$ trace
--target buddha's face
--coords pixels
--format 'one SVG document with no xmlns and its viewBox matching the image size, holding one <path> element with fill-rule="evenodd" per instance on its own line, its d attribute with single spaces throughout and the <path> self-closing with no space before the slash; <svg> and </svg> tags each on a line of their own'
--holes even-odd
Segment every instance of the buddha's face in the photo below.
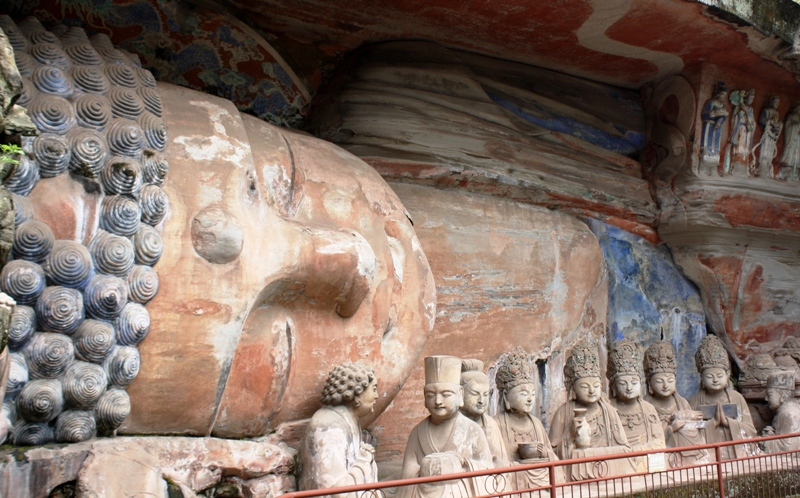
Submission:
<svg viewBox="0 0 800 498">
<path fill-rule="evenodd" d="M 631 401 L 638 398 L 641 394 L 641 380 L 639 375 L 631 374 L 626 375 L 619 375 L 614 381 L 614 386 L 617 399 L 621 401 Z"/>
<path fill-rule="evenodd" d="M 425 385 L 424 389 L 425 401 L 425 406 L 431 415 L 431 419 L 433 423 L 440 423 L 456 415 L 462 404 L 462 391 L 460 385 L 448 383 L 432 383 Z"/>
<path fill-rule="evenodd" d="M 582 405 L 590 405 L 596 403 L 600 398 L 602 390 L 602 383 L 600 377 L 588 377 L 575 380 L 573 387 L 577 402 Z"/>
<path fill-rule="evenodd" d="M 533 383 L 526 383 L 514 387 L 506 391 L 505 394 L 508 410 L 514 413 L 528 414 L 533 411 L 535 392 Z"/>
<path fill-rule="evenodd" d="M 483 415 L 488 408 L 490 392 L 490 387 L 488 379 L 474 379 L 463 386 L 464 396 L 464 401 L 462 410 L 466 415 L 474 418 Z"/>
<path fill-rule="evenodd" d="M 358 405 L 356 408 L 356 415 L 360 417 L 374 412 L 375 403 L 378 397 L 377 379 L 373 379 L 371 383 L 367 387 L 361 394 L 356 396 L 359 401 Z"/>
<path fill-rule="evenodd" d="M 676 389 L 676 376 L 672 373 L 656 373 L 651 376 L 649 383 L 651 393 L 658 398 L 666 398 L 672 395 Z"/>
<path fill-rule="evenodd" d="M 702 377 L 701 376 L 703 388 L 707 391 L 713 393 L 720 392 L 727 386 L 728 378 L 728 373 L 725 369 L 718 367 L 713 367 L 703 370 Z"/>
</svg>

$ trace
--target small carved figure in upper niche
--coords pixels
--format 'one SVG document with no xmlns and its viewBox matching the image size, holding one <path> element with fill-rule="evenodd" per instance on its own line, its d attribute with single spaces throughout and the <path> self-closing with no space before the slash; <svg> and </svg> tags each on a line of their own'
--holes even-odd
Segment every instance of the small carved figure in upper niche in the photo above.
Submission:
<svg viewBox="0 0 800 498">
<path fill-rule="evenodd" d="M 661 422 L 667 447 L 678 447 L 702 445 L 706 443 L 702 429 L 704 424 L 701 412 L 694 411 L 687 400 L 676 391 L 676 380 L 677 364 L 675 350 L 671 344 L 665 341 L 659 341 L 650 345 L 645 352 L 643 363 L 644 370 L 648 383 L 648 393 L 644 398 L 655 407 Z M 707 450 L 701 449 L 674 454 L 674 461 L 669 462 L 672 467 L 689 465 L 708 462 Z"/>
<path fill-rule="evenodd" d="M 634 451 L 666 448 L 664 433 L 658 413 L 653 405 L 642 399 L 642 383 L 644 379 L 641 361 L 637 345 L 629 339 L 623 339 L 612 344 L 608 354 L 608 369 L 607 374 L 611 386 L 612 396 L 611 403 L 617 410 L 629 443 Z M 647 471 L 647 458 L 638 458 L 636 460 L 638 471 Z"/>
<path fill-rule="evenodd" d="M 770 408 L 775 414 L 771 426 L 766 426 L 762 435 L 789 434 L 800 432 L 800 406 L 794 398 L 795 386 L 795 372 L 788 371 L 772 373 L 768 376 L 767 381 L 766 400 Z M 800 450 L 800 438 L 794 437 L 763 442 L 766 452 L 771 453 Z"/>
<path fill-rule="evenodd" d="M 585 342 L 575 345 L 564 367 L 564 379 L 567 384 L 569 400 L 556 411 L 550 429 L 550 439 L 559 457 L 565 459 L 618 454 L 629 452 L 630 447 L 617 410 L 602 396 L 602 383 L 599 359 L 596 345 Z M 570 477 L 573 481 L 598 477 L 602 473 L 595 464 L 577 464 L 571 466 Z M 627 474 L 635 471 L 634 463 L 627 459 L 607 460 L 608 470 L 606 476 Z"/>
<path fill-rule="evenodd" d="M 541 422 L 533 413 L 535 394 L 533 367 L 526 351 L 520 347 L 505 356 L 497 370 L 496 381 L 500 397 L 501 411 L 496 418 L 504 444 L 507 461 L 517 464 L 537 463 L 557 460 L 548 436 Z M 540 468 L 515 473 L 513 477 L 513 489 L 520 490 L 549 485 L 548 468 Z M 556 480 L 563 482 L 563 474 L 558 474 Z"/>
<path fill-rule="evenodd" d="M 755 96 L 754 89 L 745 91 L 735 91 L 730 94 L 730 100 L 734 107 L 729 141 L 727 147 L 723 174 L 740 174 L 748 177 L 751 160 L 752 141 L 756 125 L 752 106 Z M 745 169 L 736 169 L 737 164 L 745 165 Z"/>
<path fill-rule="evenodd" d="M 781 162 L 781 169 L 779 174 L 779 178 L 794 181 L 800 181 L 800 103 L 787 115 L 785 122 L 784 147 L 780 162 Z"/>
<path fill-rule="evenodd" d="M 480 426 L 459 412 L 463 402 L 461 383 L 461 359 L 450 356 L 425 357 L 425 373 L 426 383 L 424 389 L 425 405 L 431 415 L 412 428 L 405 452 L 402 471 L 403 479 L 419 477 L 434 476 L 492 468 L 492 457 L 484 431 Z M 432 498 L 477 496 L 487 494 L 485 479 L 471 478 L 445 482 L 401 487 L 395 495 L 399 498 L 427 497 Z"/>
<path fill-rule="evenodd" d="M 709 175 L 715 174 L 720 158 L 720 147 L 723 125 L 726 121 L 729 113 L 725 107 L 725 101 L 728 90 L 724 81 L 719 81 L 715 87 L 713 97 L 707 101 L 702 111 L 701 116 L 703 123 L 702 148 L 702 158 L 701 162 L 706 164 L 701 167 L 701 171 Z"/>
<path fill-rule="evenodd" d="M 762 136 L 758 143 L 754 146 L 752 155 L 755 159 L 755 152 L 760 147 L 758 156 L 757 167 L 754 172 L 756 176 L 764 178 L 773 178 L 773 162 L 777 154 L 777 141 L 781 133 L 783 127 L 778 110 L 780 99 L 778 96 L 771 97 L 767 106 L 763 109 L 758 122 L 764 127 Z"/>
<path fill-rule="evenodd" d="M 464 394 L 464 402 L 460 412 L 476 423 L 482 428 L 487 439 L 492 456 L 494 467 L 507 467 L 508 461 L 505 456 L 504 442 L 496 421 L 487 414 L 489 404 L 491 389 L 489 377 L 483 372 L 483 362 L 476 359 L 463 359 L 462 363 L 461 384 Z"/>
<path fill-rule="evenodd" d="M 373 370 L 359 363 L 345 363 L 334 368 L 329 374 L 324 385 L 321 400 L 325 406 L 316 411 L 311 419 L 300 449 L 300 472 L 299 489 L 307 490 L 378 482 L 372 437 L 360 428 L 359 419 L 373 412 L 375 402 L 378 396 L 376 379 Z"/>
<path fill-rule="evenodd" d="M 713 335 L 709 335 L 703 338 L 695 356 L 696 366 L 701 375 L 701 388 L 690 401 L 692 408 L 702 412 L 706 421 L 705 430 L 706 442 L 711 443 L 740 440 L 756 436 L 756 432 L 750 412 L 744 397 L 729 385 L 730 369 L 730 362 L 727 351 L 719 338 Z M 724 459 L 743 457 L 751 454 L 749 445 L 739 444 L 732 447 L 722 447 L 722 455 Z"/>
</svg>

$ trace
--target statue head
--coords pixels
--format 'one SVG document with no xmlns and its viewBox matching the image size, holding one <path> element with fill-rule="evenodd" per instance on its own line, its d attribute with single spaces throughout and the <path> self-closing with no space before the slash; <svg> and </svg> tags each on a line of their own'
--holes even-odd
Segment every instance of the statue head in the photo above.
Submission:
<svg viewBox="0 0 800 498">
<path fill-rule="evenodd" d="M 780 96 L 774 95 L 772 96 L 771 96 L 768 103 L 768 107 L 773 109 L 777 109 L 779 107 L 780 103 Z"/>
<path fill-rule="evenodd" d="M 500 392 L 503 406 L 507 412 L 521 414 L 532 413 L 535 394 L 535 379 L 528 353 L 523 348 L 519 347 L 507 354 L 498 367 L 496 377 L 497 386 Z"/>
<path fill-rule="evenodd" d="M 676 380 L 677 364 L 675 351 L 671 344 L 665 341 L 659 341 L 650 345 L 645 352 L 643 363 L 644 372 L 647 379 L 650 394 L 659 398 L 666 398 L 672 395 L 676 389 Z"/>
<path fill-rule="evenodd" d="M 752 105 L 753 102 L 755 97 L 755 91 L 754 89 L 750 89 L 746 91 L 744 95 L 743 100 L 746 105 Z"/>
<path fill-rule="evenodd" d="M 487 410 L 489 405 L 490 387 L 490 382 L 488 377 L 483 371 L 483 362 L 476 359 L 467 359 L 462 360 L 461 383 L 463 394 L 463 406 L 460 411 L 469 417 L 475 419 L 483 415 Z"/>
<path fill-rule="evenodd" d="M 564 377 L 571 398 L 583 405 L 590 405 L 595 403 L 599 400 L 602 393 L 602 384 L 600 371 L 599 358 L 596 345 L 584 341 L 574 346 L 571 353 L 564 366 Z"/>
<path fill-rule="evenodd" d="M 776 411 L 786 401 L 793 399 L 795 388 L 795 373 L 791 371 L 783 371 L 770 374 L 767 379 L 766 400 L 771 410 Z"/>
<path fill-rule="evenodd" d="M 725 81 L 718 81 L 714 89 L 714 98 L 718 100 L 724 100 L 727 94 L 728 90 Z"/>
<path fill-rule="evenodd" d="M 360 363 L 347 362 L 335 367 L 328 375 L 324 385 L 321 400 L 323 404 L 331 406 L 346 405 L 358 416 L 362 416 L 372 412 L 377 398 L 377 381 L 373 370 Z"/>
<path fill-rule="evenodd" d="M 702 339 L 695 356 L 696 366 L 701 375 L 702 388 L 710 392 L 717 392 L 727 387 L 728 379 L 730 375 L 730 362 L 728 353 L 719 337 L 712 335 L 708 335 Z"/>
<path fill-rule="evenodd" d="M 608 368 L 607 375 L 610 381 L 612 393 L 619 401 L 631 401 L 641 397 L 641 384 L 644 376 L 637 346 L 634 342 L 628 339 L 623 339 L 612 344 L 608 354 Z"/>
<path fill-rule="evenodd" d="M 426 383 L 424 389 L 425 405 L 430 414 L 431 421 L 435 424 L 441 423 L 457 415 L 459 409 L 463 404 L 463 392 L 460 384 L 461 380 L 461 359 L 451 356 L 431 356 L 424 359 Z"/>
</svg>

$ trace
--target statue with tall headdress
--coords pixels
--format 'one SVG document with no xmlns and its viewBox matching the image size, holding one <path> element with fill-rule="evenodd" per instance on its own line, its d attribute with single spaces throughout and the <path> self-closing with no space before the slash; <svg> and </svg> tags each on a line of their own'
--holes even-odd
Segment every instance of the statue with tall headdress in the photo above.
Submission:
<svg viewBox="0 0 800 498">
<path fill-rule="evenodd" d="M 644 399 L 653 405 L 657 412 L 663 428 L 667 447 L 681 447 L 705 444 L 703 428 L 702 413 L 692 410 L 688 401 L 677 392 L 676 387 L 677 364 L 675 350 L 671 344 L 665 341 L 659 341 L 650 345 L 645 352 L 643 363 L 644 371 L 648 384 L 648 393 Z M 670 463 L 672 467 L 690 465 L 696 463 L 708 463 L 708 454 L 706 450 L 678 452 Z"/>
<path fill-rule="evenodd" d="M 706 168 L 709 175 L 716 174 L 716 170 L 720 159 L 720 145 L 723 125 L 726 121 L 729 114 L 725 107 L 725 102 L 728 90 L 724 81 L 719 81 L 714 88 L 712 98 L 708 100 L 703 108 L 701 115 L 703 124 L 703 132 L 701 142 L 701 162 L 710 166 Z"/>
<path fill-rule="evenodd" d="M 640 451 L 652 449 L 661 449 L 666 447 L 664 433 L 658 413 L 653 405 L 642 399 L 642 384 L 644 375 L 637 345 L 629 339 L 622 339 L 612 344 L 608 356 L 608 369 L 607 374 L 613 395 L 611 403 L 617 410 L 629 443 L 634 451 Z M 640 471 L 647 471 L 647 461 L 644 457 L 636 460 Z"/>
<path fill-rule="evenodd" d="M 796 386 L 796 373 L 792 371 L 782 371 L 770 374 L 767 379 L 766 400 L 770 408 L 775 414 L 771 426 L 764 428 L 764 435 L 787 434 L 800 433 L 800 406 L 794 398 Z M 773 440 L 764 442 L 765 450 L 769 453 L 775 453 L 800 450 L 800 437 Z"/>
<path fill-rule="evenodd" d="M 702 412 L 705 420 L 705 436 L 708 443 L 740 440 L 756 436 L 756 432 L 748 406 L 743 396 L 729 385 L 730 369 L 730 361 L 727 351 L 719 338 L 713 335 L 709 335 L 703 338 L 695 356 L 696 366 L 701 375 L 701 388 L 690 401 L 691 408 Z M 727 459 L 746 456 L 751 453 L 749 445 L 735 445 L 731 451 L 731 447 L 722 447 L 722 457 Z"/>
<path fill-rule="evenodd" d="M 528 464 L 557 460 L 548 436 L 541 422 L 533 413 L 536 392 L 532 365 L 527 353 L 524 349 L 518 347 L 503 358 L 497 368 L 496 383 L 499 393 L 501 410 L 495 418 L 503 440 L 506 460 L 515 464 Z M 515 473 L 513 477 L 514 490 L 523 490 L 550 485 L 547 467 Z M 564 481 L 560 467 L 556 480 Z"/>
<path fill-rule="evenodd" d="M 572 351 L 564 366 L 564 377 L 570 398 L 555 413 L 550 430 L 550 439 L 556 450 L 557 455 L 563 459 L 579 458 L 627 453 L 631 451 L 627 438 L 617 411 L 604 397 L 602 391 L 602 381 L 597 346 L 584 342 L 574 346 Z M 628 459 L 611 459 L 590 464 L 580 464 L 571 466 L 570 477 L 573 481 L 601 477 L 625 474 L 635 472 L 634 464 Z"/>
<path fill-rule="evenodd" d="M 463 404 L 461 381 L 462 360 L 452 356 L 433 356 L 424 358 L 426 383 L 424 389 L 425 405 L 431 415 L 412 428 L 405 452 L 402 471 L 402 479 L 442 475 L 493 468 L 492 457 L 484 431 L 480 426 L 460 413 L 459 409 Z M 395 495 L 399 498 L 429 498 L 452 497 L 462 498 L 491 494 L 492 490 L 486 490 L 486 479 L 473 478 L 443 482 L 400 487 Z"/>
<path fill-rule="evenodd" d="M 752 144 L 756 123 L 752 106 L 755 95 L 754 89 L 730 92 L 730 100 L 733 106 L 733 113 L 723 172 L 726 175 L 738 172 L 743 176 L 750 176 Z M 745 169 L 736 169 L 737 164 L 745 165 Z"/>
</svg>

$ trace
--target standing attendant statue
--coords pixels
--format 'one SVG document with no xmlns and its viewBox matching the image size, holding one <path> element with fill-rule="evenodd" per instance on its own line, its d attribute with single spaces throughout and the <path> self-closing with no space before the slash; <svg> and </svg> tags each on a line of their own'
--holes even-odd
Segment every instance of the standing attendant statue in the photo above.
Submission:
<svg viewBox="0 0 800 498">
<path fill-rule="evenodd" d="M 777 154 L 777 142 L 783 128 L 778 111 L 780 100 L 778 96 L 771 97 L 767 106 L 763 109 L 758 122 L 765 128 L 761 138 L 753 149 L 753 155 L 755 158 L 755 151 L 760 147 L 755 175 L 762 178 L 773 178 L 773 162 Z"/>
<path fill-rule="evenodd" d="M 402 479 L 443 475 L 492 468 L 492 458 L 483 428 L 460 413 L 459 409 L 463 403 L 461 380 L 461 359 L 450 356 L 432 356 L 424 358 L 426 383 L 424 389 L 425 405 L 431 415 L 412 428 L 405 452 L 402 471 Z M 463 498 L 488 494 L 484 479 L 474 478 L 402 487 L 397 491 L 396 498 L 415 498 L 420 497 L 433 498 L 452 497 Z"/>
<path fill-rule="evenodd" d="M 617 411 L 602 395 L 602 382 L 599 359 L 596 346 L 585 342 L 575 345 L 564 367 L 564 378 L 567 385 L 569 400 L 556 411 L 550 429 L 550 439 L 560 459 L 566 459 L 623 454 L 631 451 L 628 441 Z M 635 472 L 634 463 L 627 459 L 614 459 L 587 464 L 571 465 L 570 478 L 574 481 L 599 477 L 605 477 Z"/>
<path fill-rule="evenodd" d="M 725 107 L 725 101 L 727 94 L 727 88 L 724 82 L 720 80 L 715 87 L 713 97 L 707 101 L 702 111 L 701 116 L 703 124 L 702 147 L 702 155 L 701 162 L 708 167 L 701 166 L 701 171 L 709 175 L 715 174 L 720 160 L 720 145 L 723 126 L 726 121 L 729 114 Z"/>
<path fill-rule="evenodd" d="M 696 366 L 701 375 L 701 388 L 690 401 L 691 408 L 702 412 L 705 420 L 705 436 L 708 443 L 742 440 L 756 436 L 756 432 L 748 406 L 742 395 L 729 386 L 730 362 L 727 351 L 719 338 L 713 335 L 709 335 L 703 338 L 695 356 Z M 721 454 L 724 459 L 729 459 L 747 456 L 752 453 L 747 445 L 740 444 L 723 448 Z"/>
<path fill-rule="evenodd" d="M 609 379 L 613 396 L 610 403 L 616 408 L 628 441 L 633 451 L 641 451 L 653 449 L 662 449 L 666 447 L 664 433 L 658 413 L 652 404 L 642 399 L 642 384 L 644 377 L 642 365 L 637 346 L 632 340 L 623 339 L 612 344 L 608 356 L 608 368 L 607 375 Z M 647 458 L 636 458 L 637 471 L 647 471 Z"/>
<path fill-rule="evenodd" d="M 643 365 L 648 384 L 648 393 L 644 399 L 654 406 L 661 422 L 665 437 L 665 441 L 668 447 L 681 447 L 702 445 L 706 443 L 703 430 L 704 424 L 701 412 L 694 411 L 687 400 L 676 391 L 676 378 L 677 366 L 675 350 L 671 344 L 665 341 L 659 341 L 650 345 L 645 352 Z M 708 463 L 708 452 L 702 449 L 670 454 L 670 466 L 675 467 L 704 463 Z"/>
<path fill-rule="evenodd" d="M 791 371 L 771 373 L 767 379 L 766 400 L 770 408 L 775 414 L 771 426 L 767 426 L 763 432 L 763 436 L 800 433 L 800 406 L 794 398 L 795 384 L 795 373 Z M 764 441 L 764 448 L 767 453 L 774 453 L 800 450 L 800 437 Z"/>
<path fill-rule="evenodd" d="M 800 103 L 787 115 L 785 122 L 784 147 L 780 162 L 781 162 L 781 169 L 779 174 L 779 178 L 794 181 L 800 181 L 800 143 Z"/>
<path fill-rule="evenodd" d="M 532 414 L 534 406 L 535 392 L 534 376 L 527 352 L 523 348 L 518 348 L 508 354 L 497 368 L 496 381 L 499 392 L 502 411 L 495 417 L 503 439 L 506 460 L 515 465 L 537 463 L 557 460 L 549 438 L 540 420 Z M 548 468 L 541 468 L 514 473 L 513 484 L 515 490 L 523 490 L 550 485 Z M 556 481 L 564 482 L 564 477 L 561 468 L 557 468 Z"/>
<path fill-rule="evenodd" d="M 378 482 L 378 476 L 371 436 L 361 430 L 359 419 L 373 412 L 375 402 L 378 396 L 376 379 L 373 370 L 359 363 L 344 363 L 331 371 L 326 379 L 321 398 L 322 403 L 326 405 L 315 412 L 311 419 L 300 449 L 300 471 L 299 490 L 318 489 Z"/>
<path fill-rule="evenodd" d="M 487 439 L 494 467 L 504 467 L 508 465 L 505 453 L 504 442 L 496 421 L 488 415 L 491 388 L 489 378 L 483 371 L 483 362 L 476 359 L 466 359 L 462 361 L 461 384 L 464 395 L 463 407 L 459 411 L 482 428 Z"/>
<path fill-rule="evenodd" d="M 724 176 L 734 173 L 736 163 L 745 165 L 744 176 L 749 175 L 749 169 L 753 136 L 756 126 L 752 104 L 755 96 L 754 89 L 744 91 L 735 91 L 731 93 L 730 100 L 734 107 L 729 142 L 726 149 L 726 156 L 723 170 Z"/>
</svg>

